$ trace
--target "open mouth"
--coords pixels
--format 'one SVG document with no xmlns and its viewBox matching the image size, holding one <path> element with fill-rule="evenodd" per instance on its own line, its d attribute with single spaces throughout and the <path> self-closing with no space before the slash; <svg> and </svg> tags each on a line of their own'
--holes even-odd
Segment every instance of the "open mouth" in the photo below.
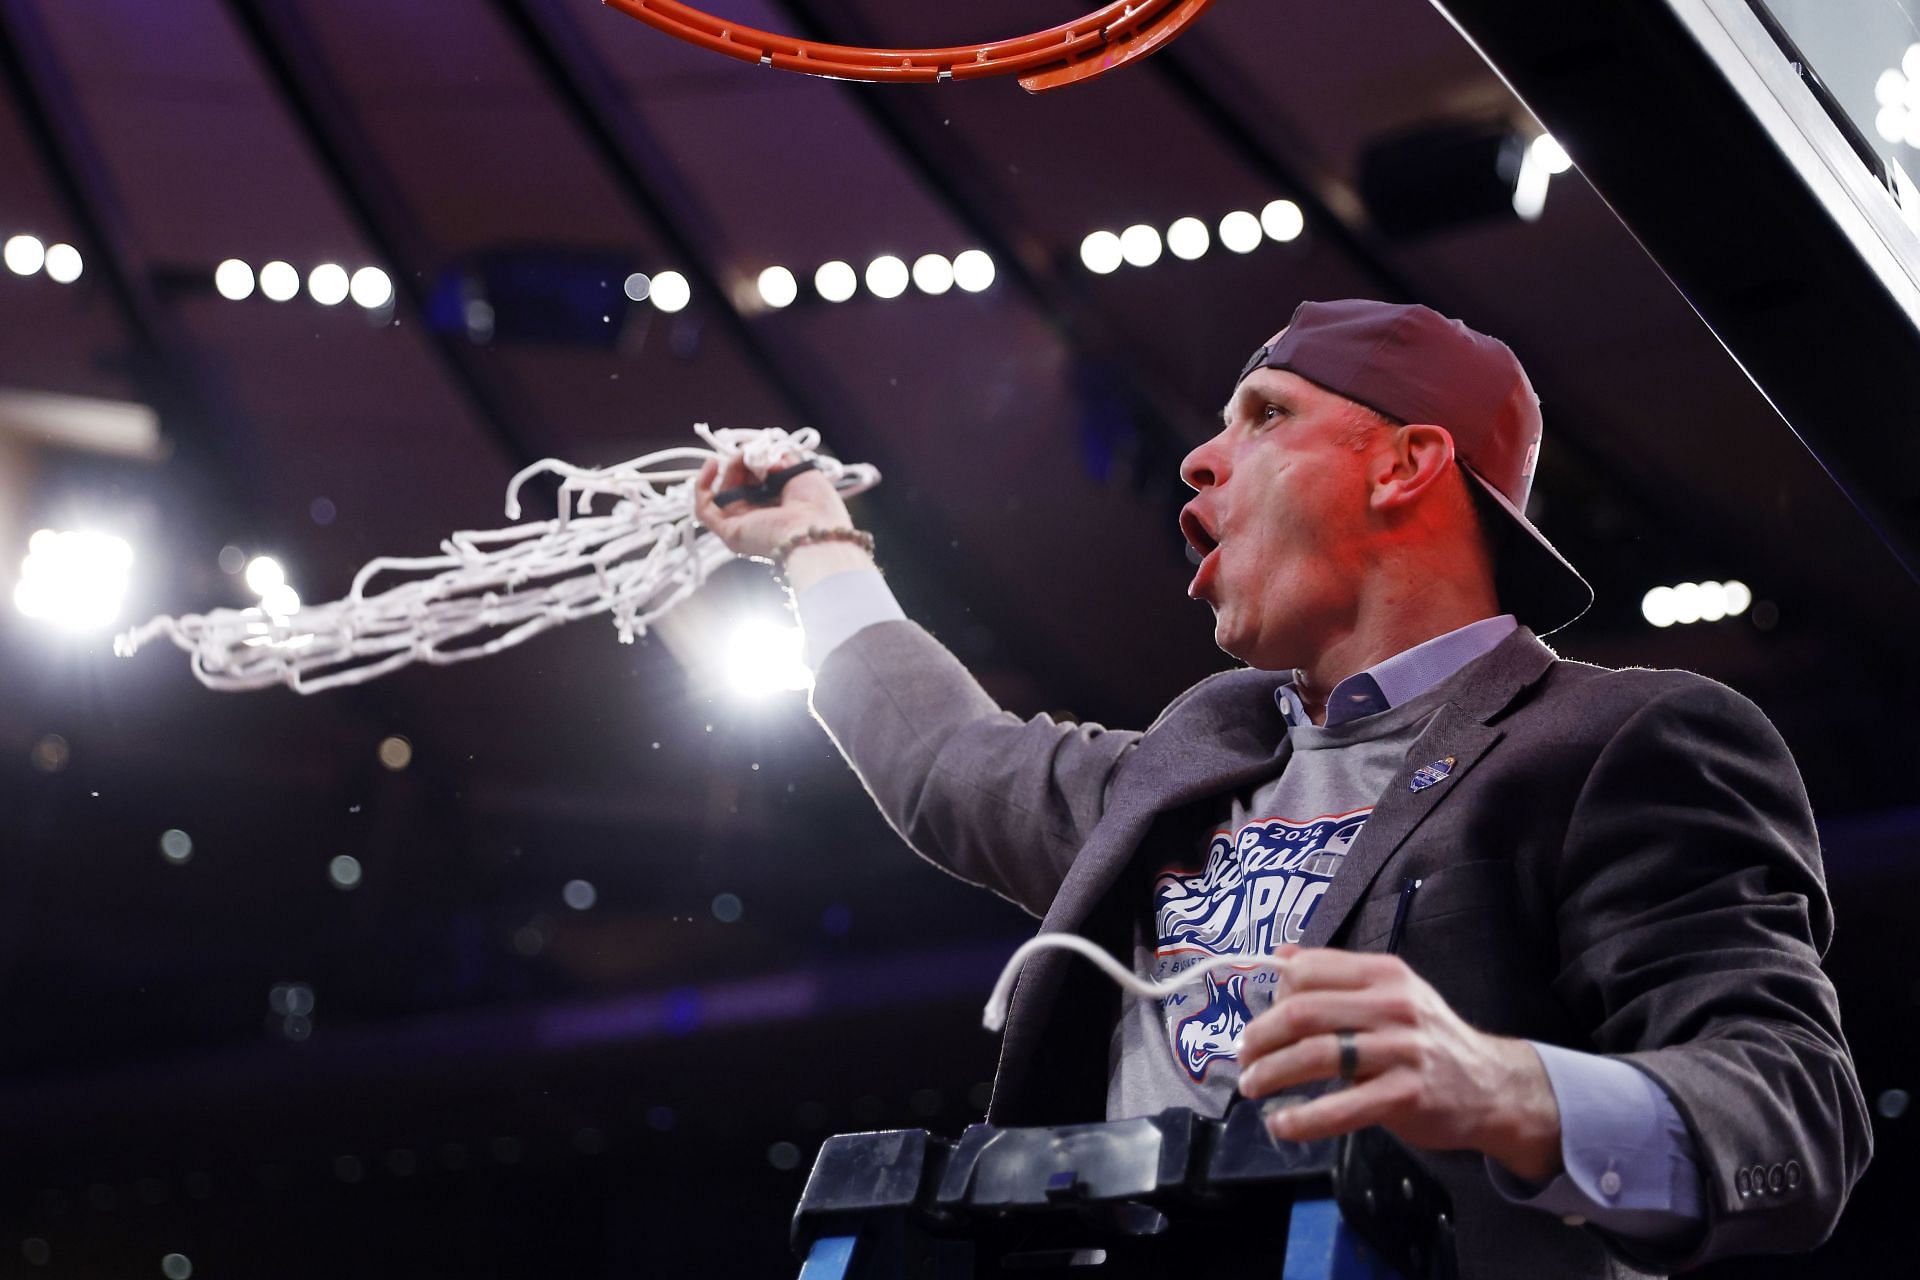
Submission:
<svg viewBox="0 0 1920 1280">
<path fill-rule="evenodd" d="M 1187 557 L 1191 563 L 1197 566 L 1214 550 L 1220 545 L 1219 540 L 1214 537 L 1190 505 L 1182 509 L 1179 521 L 1180 528 L 1188 544 Z"/>
</svg>

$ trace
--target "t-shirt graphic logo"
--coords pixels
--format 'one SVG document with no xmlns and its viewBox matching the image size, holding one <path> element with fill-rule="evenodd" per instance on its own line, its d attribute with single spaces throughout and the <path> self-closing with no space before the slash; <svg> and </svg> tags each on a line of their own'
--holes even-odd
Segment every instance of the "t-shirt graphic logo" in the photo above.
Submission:
<svg viewBox="0 0 1920 1280">
<path fill-rule="evenodd" d="M 1197 871 L 1177 867 L 1165 869 L 1154 879 L 1155 937 L 1154 977 L 1165 980 L 1213 955 L 1269 955 L 1279 944 L 1299 942 L 1313 912 L 1371 813 L 1371 808 L 1299 821 L 1270 817 L 1213 835 L 1204 866 Z M 1194 1010 L 1199 993 L 1177 993 L 1161 1001 L 1171 1051 L 1191 1080 L 1204 1080 L 1210 1062 L 1235 1058 L 1231 1047 L 1247 1020 L 1271 1003 L 1272 971 L 1251 967 L 1218 984 L 1211 975 L 1206 979 L 1204 1007 Z"/>
<path fill-rule="evenodd" d="M 1207 1002 L 1199 1011 L 1178 1021 L 1174 1031 L 1174 1042 L 1183 1067 L 1194 1081 L 1204 1081 L 1209 1066 L 1215 1059 L 1234 1060 L 1233 1045 L 1251 1016 L 1243 994 L 1248 973 L 1235 973 L 1223 985 L 1209 972 L 1204 977 Z"/>
</svg>

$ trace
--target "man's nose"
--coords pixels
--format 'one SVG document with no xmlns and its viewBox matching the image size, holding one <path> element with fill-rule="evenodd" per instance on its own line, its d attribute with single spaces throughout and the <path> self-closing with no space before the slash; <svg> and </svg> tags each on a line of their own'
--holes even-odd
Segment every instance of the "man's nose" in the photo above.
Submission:
<svg viewBox="0 0 1920 1280">
<path fill-rule="evenodd" d="M 1187 453 L 1180 466 L 1181 479 L 1191 488 L 1196 490 L 1220 484 L 1222 476 L 1222 457 L 1219 446 L 1221 436 L 1217 435 Z"/>
</svg>

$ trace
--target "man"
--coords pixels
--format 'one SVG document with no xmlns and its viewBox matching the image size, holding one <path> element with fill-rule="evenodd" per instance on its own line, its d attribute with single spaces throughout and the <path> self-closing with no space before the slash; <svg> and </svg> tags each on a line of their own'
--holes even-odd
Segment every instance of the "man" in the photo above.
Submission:
<svg viewBox="0 0 1920 1280">
<path fill-rule="evenodd" d="M 1278 969 L 1249 968 L 1157 1004 L 1118 999 L 1082 966 L 1054 953 L 1027 966 L 1012 1009 L 991 1114 L 1000 1123 L 1064 1123 L 1188 1106 L 1218 1114 L 1230 1100 L 1337 1078 L 1346 1086 L 1269 1113 L 1275 1136 L 1302 1141 L 1378 1124 L 1424 1152 L 1454 1199 L 1465 1276 L 1608 1276 L 1681 1268 L 1730 1254 L 1810 1248 L 1826 1237 L 1871 1151 L 1865 1111 L 1820 961 L 1832 927 L 1811 815 L 1788 751 L 1762 713 L 1730 690 L 1689 672 L 1611 671 L 1560 660 L 1535 637 L 1567 624 L 1591 602 L 1587 584 L 1522 514 L 1542 431 L 1536 396 L 1507 347 L 1425 308 L 1347 301 L 1305 304 L 1244 369 L 1215 436 L 1185 458 L 1182 528 L 1201 560 L 1189 593 L 1211 604 L 1219 647 L 1248 665 L 1195 685 L 1142 734 L 1018 719 L 1000 710 L 942 647 L 899 613 L 831 487 L 815 475 L 793 482 L 776 508 L 715 507 L 711 494 L 741 474 L 702 476 L 699 515 L 736 551 L 784 563 L 818 673 L 813 706 L 896 828 L 929 859 L 1044 916 L 1043 929 L 1082 932 L 1165 978 L 1210 955 L 1279 952 Z"/>
</svg>

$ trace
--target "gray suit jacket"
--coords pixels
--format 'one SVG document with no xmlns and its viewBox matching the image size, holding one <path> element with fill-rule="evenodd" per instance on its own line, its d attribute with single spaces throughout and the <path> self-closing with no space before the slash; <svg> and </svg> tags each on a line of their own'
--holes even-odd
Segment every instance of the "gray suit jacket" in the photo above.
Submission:
<svg viewBox="0 0 1920 1280">
<path fill-rule="evenodd" d="M 1454 1195 L 1465 1276 L 1629 1276 L 1736 1254 L 1810 1249 L 1826 1237 L 1871 1151 L 1870 1129 L 1829 983 L 1819 966 L 1833 927 L 1810 808 L 1786 746 L 1758 708 L 1722 685 L 1686 672 L 1605 669 L 1561 660 L 1524 628 L 1461 672 L 1453 696 L 1407 755 L 1405 775 L 1434 758 L 1456 758 L 1446 781 L 1415 792 L 1401 779 L 1383 795 L 1310 923 L 1305 943 L 1382 951 L 1404 877 L 1421 876 L 1398 953 L 1477 1028 L 1625 1058 L 1666 1087 L 1695 1138 L 1708 1215 L 1703 1237 L 1685 1255 L 1650 1257 L 1497 1196 L 1476 1153 L 1434 1154 L 1430 1163 Z M 1275 776 L 1287 759 L 1285 728 L 1272 696 L 1282 676 L 1248 668 L 1217 674 L 1180 695 L 1144 734 L 1015 717 L 1001 710 L 943 647 L 910 621 L 869 626 L 827 656 L 812 694 L 815 710 L 895 828 L 924 857 L 1043 916 L 1042 929 L 1082 932 L 1123 956 L 1148 900 L 1142 849 L 1193 848 L 1219 816 L 1221 797 Z M 1116 991 L 1087 964 L 1053 951 L 1027 965 L 1010 1011 L 990 1115 L 1001 1124 L 1053 1124 L 1102 1118 Z"/>
</svg>

